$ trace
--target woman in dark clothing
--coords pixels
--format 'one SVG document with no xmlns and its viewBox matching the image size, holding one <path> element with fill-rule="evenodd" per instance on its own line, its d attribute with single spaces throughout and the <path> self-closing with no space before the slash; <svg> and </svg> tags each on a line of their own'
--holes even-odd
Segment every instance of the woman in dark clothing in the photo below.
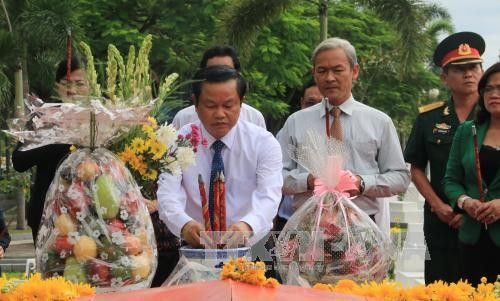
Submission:
<svg viewBox="0 0 500 301">
<path fill-rule="evenodd" d="M 58 166 L 69 153 L 70 145 L 64 144 L 53 144 L 25 151 L 18 150 L 23 145 L 19 143 L 12 155 L 12 161 L 14 169 L 19 172 L 23 172 L 35 166 L 36 168 L 34 184 L 31 189 L 31 198 L 27 208 L 27 216 L 28 224 L 32 230 L 33 238 L 35 243 L 43 211 L 46 193 L 54 177 Z M 72 58 L 71 63 L 70 83 L 66 79 L 67 69 L 67 61 L 65 60 L 59 63 L 56 75 L 56 83 L 55 88 L 58 95 L 59 99 L 51 100 L 53 102 L 69 102 L 77 95 L 89 95 L 89 86 L 83 66 L 76 58 Z"/>
</svg>

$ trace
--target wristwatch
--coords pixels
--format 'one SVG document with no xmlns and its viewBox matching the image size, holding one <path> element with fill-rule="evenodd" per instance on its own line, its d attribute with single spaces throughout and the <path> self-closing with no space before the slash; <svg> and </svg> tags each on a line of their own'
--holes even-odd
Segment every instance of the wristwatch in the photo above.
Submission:
<svg viewBox="0 0 500 301">
<path fill-rule="evenodd" d="M 360 180 L 360 194 L 364 194 L 363 193 L 365 189 L 365 183 L 362 177 L 358 175 L 358 176 Z"/>
<path fill-rule="evenodd" d="M 459 208 L 463 210 L 463 206 L 466 200 L 471 199 L 473 199 L 469 196 L 465 195 L 461 195 L 457 200 L 457 204 Z"/>
</svg>

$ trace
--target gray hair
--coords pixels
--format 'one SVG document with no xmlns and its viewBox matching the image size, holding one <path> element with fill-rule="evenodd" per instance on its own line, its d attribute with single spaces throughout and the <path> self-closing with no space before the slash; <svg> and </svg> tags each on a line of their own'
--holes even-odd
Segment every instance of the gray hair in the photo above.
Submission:
<svg viewBox="0 0 500 301">
<path fill-rule="evenodd" d="M 357 59 L 356 52 L 354 46 L 347 40 L 336 37 L 330 38 L 323 41 L 315 48 L 312 54 L 311 59 L 313 66 L 315 65 L 315 60 L 318 54 L 323 51 L 328 50 L 340 48 L 344 50 L 350 64 L 351 68 L 358 64 Z"/>
</svg>

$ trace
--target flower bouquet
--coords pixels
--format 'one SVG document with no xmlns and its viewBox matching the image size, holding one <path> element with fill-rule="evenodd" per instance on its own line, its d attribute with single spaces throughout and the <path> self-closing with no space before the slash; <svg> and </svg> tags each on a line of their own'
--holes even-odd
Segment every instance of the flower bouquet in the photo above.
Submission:
<svg viewBox="0 0 500 301">
<path fill-rule="evenodd" d="M 143 124 L 141 128 L 136 130 L 131 136 L 130 140 L 124 147 L 117 151 L 117 155 L 127 166 L 141 188 L 141 191 L 146 200 L 153 224 L 155 234 L 156 238 L 158 251 L 163 252 L 176 251 L 180 246 L 180 242 L 178 238 L 170 232 L 165 224 L 159 217 L 156 202 L 157 180 L 160 172 L 168 172 L 175 175 L 179 175 L 182 171 L 194 163 L 195 157 L 195 153 L 201 141 L 200 129 L 195 125 L 191 125 L 191 131 L 185 135 L 180 135 L 172 125 L 158 125 L 155 119 L 150 116 L 147 123 Z M 207 142 L 205 138 L 203 141 L 205 147 Z"/>
<path fill-rule="evenodd" d="M 390 264 L 390 245 L 373 221 L 351 201 L 348 191 L 356 188 L 355 183 L 356 179 L 349 171 L 341 170 L 347 153 L 344 146 L 339 141 L 332 139 L 325 141 L 323 136 L 310 132 L 308 138 L 308 143 L 290 151 L 292 158 L 307 169 L 316 178 L 314 195 L 292 215 L 279 236 L 276 251 L 278 259 L 278 267 L 284 281 L 290 284 L 299 284 L 307 286 L 317 283 L 334 283 L 341 279 L 351 279 L 359 283 L 372 280 L 379 281 L 384 279 Z"/>
<path fill-rule="evenodd" d="M 73 144 L 79 146 L 59 166 L 47 193 L 42 220 L 36 243 L 36 254 L 37 270 L 46 278 L 59 275 L 75 283 L 90 283 L 100 292 L 132 289 L 149 287 L 157 265 L 157 252 L 152 223 L 138 185 L 124 164 L 111 152 L 103 148 L 123 135 L 139 124 L 147 123 L 147 117 L 160 103 L 152 99 L 149 77 L 149 64 L 147 56 L 151 47 L 151 36 L 146 36 L 136 58 L 135 51 L 131 46 L 126 66 L 114 45 L 109 47 L 107 72 L 108 80 L 107 99 L 101 96 L 90 48 L 85 44 L 81 45 L 87 57 L 87 75 L 91 89 L 91 96 L 80 96 L 75 103 L 47 104 L 40 100 L 26 103 L 31 113 L 28 120 L 14 120 L 10 132 L 24 144 L 21 150 L 34 148 L 53 143 Z M 158 99 L 164 99 L 176 75 L 167 78 L 161 87 Z M 20 128 L 27 121 L 30 127 Z"/>
</svg>

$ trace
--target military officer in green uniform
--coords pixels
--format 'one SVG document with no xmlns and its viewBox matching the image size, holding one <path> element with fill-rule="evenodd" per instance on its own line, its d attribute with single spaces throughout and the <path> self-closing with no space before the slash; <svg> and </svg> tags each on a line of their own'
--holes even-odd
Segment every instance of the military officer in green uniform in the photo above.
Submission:
<svg viewBox="0 0 500 301">
<path fill-rule="evenodd" d="M 478 97 L 477 86 L 483 72 L 481 56 L 485 48 L 485 42 L 478 34 L 470 32 L 460 32 L 451 35 L 442 41 L 437 47 L 434 53 L 434 63 L 441 68 L 440 78 L 449 91 L 451 96 L 449 100 L 432 103 L 419 108 L 419 114 L 414 123 L 404 154 L 406 161 L 411 164 L 411 170 L 412 180 L 418 190 L 426 200 L 424 208 L 424 232 L 426 245 L 430 254 L 425 263 L 425 280 L 426 284 L 439 280 L 450 282 L 456 282 L 462 277 L 459 269 L 457 231 L 462 215 L 458 212 L 454 212 L 445 196 L 443 182 L 448 157 L 454 134 L 460 123 L 473 118 Z M 425 171 L 428 164 L 430 168 L 430 182 Z"/>
</svg>

